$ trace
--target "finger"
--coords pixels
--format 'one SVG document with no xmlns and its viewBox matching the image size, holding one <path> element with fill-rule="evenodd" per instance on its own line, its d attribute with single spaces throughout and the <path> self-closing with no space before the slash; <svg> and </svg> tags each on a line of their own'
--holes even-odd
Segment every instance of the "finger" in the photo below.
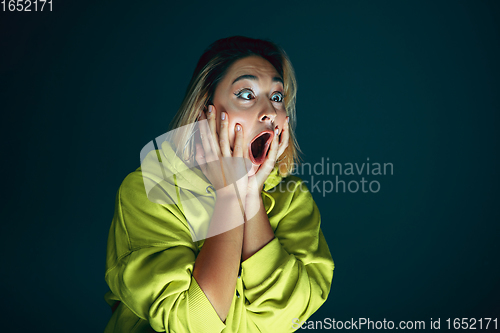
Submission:
<svg viewBox="0 0 500 333">
<path fill-rule="evenodd" d="M 243 128 L 240 124 L 236 124 L 234 129 L 235 133 L 234 145 L 232 154 L 235 165 L 235 176 L 240 177 L 248 173 L 250 166 L 251 165 L 247 165 L 243 152 L 244 147 L 243 144 L 243 138 L 244 134 L 243 132 Z"/>
<path fill-rule="evenodd" d="M 221 125 L 219 135 L 219 142 L 222 155 L 223 156 L 227 157 L 231 156 L 231 150 L 229 144 L 229 135 L 228 124 L 229 124 L 228 120 L 228 116 L 226 112 L 221 112 Z"/>
<path fill-rule="evenodd" d="M 205 156 L 205 152 L 202 146 L 199 127 L 194 136 L 195 152 L 195 160 L 198 164 L 203 172 L 204 173 L 206 172 L 207 168 Z M 199 120 L 201 116 L 197 119 Z"/>
<path fill-rule="evenodd" d="M 275 166 L 278 150 L 279 141 L 278 140 L 278 130 L 279 132 L 278 126 L 276 126 L 274 135 L 268 155 L 256 174 L 257 181 L 259 184 L 263 184 Z"/>
<path fill-rule="evenodd" d="M 200 139 L 204 153 L 205 158 L 208 159 L 208 157 L 213 155 L 212 146 L 209 141 L 210 134 L 209 136 L 210 131 L 206 117 L 205 113 L 203 111 L 197 124 L 199 128 L 200 135 Z"/>
<path fill-rule="evenodd" d="M 240 124 L 236 124 L 235 129 L 235 138 L 233 150 L 233 157 L 243 157 L 243 129 L 241 125 Z"/>
<path fill-rule="evenodd" d="M 289 142 L 289 117 L 287 117 L 285 123 L 285 124 L 280 136 L 280 141 L 277 156 L 280 157 L 282 157 L 281 156 L 288 146 Z"/>
<path fill-rule="evenodd" d="M 278 134 L 279 130 L 278 126 L 276 126 L 274 135 L 268 155 L 264 163 L 271 162 L 268 164 L 272 164 L 274 167 L 274 164 L 278 156 L 279 144 L 279 136 Z"/>
<path fill-rule="evenodd" d="M 220 150 L 218 137 L 216 129 L 216 111 L 214 106 L 209 104 L 207 118 L 211 136 L 210 144 L 212 145 L 212 149 L 214 153 L 217 153 L 217 155 L 220 155 Z"/>
<path fill-rule="evenodd" d="M 198 142 L 196 142 L 196 152 L 195 159 L 198 164 L 200 167 L 203 173 L 206 173 L 207 167 L 205 155 L 202 145 Z"/>
</svg>

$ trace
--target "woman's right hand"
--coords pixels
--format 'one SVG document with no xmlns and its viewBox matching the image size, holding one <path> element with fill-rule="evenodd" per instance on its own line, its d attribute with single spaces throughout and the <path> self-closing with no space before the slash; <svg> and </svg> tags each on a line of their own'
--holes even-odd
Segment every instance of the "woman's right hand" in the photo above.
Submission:
<svg viewBox="0 0 500 333">
<path fill-rule="evenodd" d="M 235 135 L 234 147 L 232 151 L 229 144 L 228 114 L 224 112 L 220 113 L 221 124 L 220 130 L 218 135 L 216 130 L 217 124 L 216 120 L 217 114 L 215 107 L 209 104 L 207 115 L 202 111 L 199 118 L 198 125 L 200 134 L 196 142 L 196 153 L 195 158 L 202 171 L 214 187 L 216 191 L 220 191 L 226 187 L 233 184 L 237 187 L 240 198 L 245 198 L 248 184 L 248 178 L 247 174 L 249 169 L 249 164 L 243 156 L 243 127 L 237 123 L 234 129 Z"/>
</svg>

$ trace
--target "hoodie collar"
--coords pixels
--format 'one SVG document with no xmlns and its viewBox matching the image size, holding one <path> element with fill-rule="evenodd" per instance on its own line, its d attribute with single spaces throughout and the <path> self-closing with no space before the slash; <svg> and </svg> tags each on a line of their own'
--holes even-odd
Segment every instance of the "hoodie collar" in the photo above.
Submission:
<svg viewBox="0 0 500 333">
<path fill-rule="evenodd" d="M 210 182 L 198 167 L 189 167 L 176 153 L 173 148 L 171 143 L 167 141 L 164 141 L 161 146 L 161 150 L 160 154 L 162 161 L 166 160 L 171 169 L 172 173 L 176 174 L 177 182 L 177 186 L 181 187 L 194 192 L 205 192 L 207 187 L 210 186 Z M 269 191 L 281 182 L 282 178 L 278 172 L 278 166 L 275 166 L 266 180 L 264 185 L 263 191 Z"/>
<path fill-rule="evenodd" d="M 201 170 L 197 167 L 188 166 L 178 155 L 174 148 L 173 144 L 167 140 L 161 143 L 160 149 L 150 151 L 143 160 L 140 168 L 144 176 L 155 180 L 159 183 L 165 182 L 171 184 L 173 188 L 178 188 L 189 191 L 198 196 L 215 196 L 214 191 L 207 190 L 211 184 Z M 282 179 L 278 172 L 278 166 L 275 166 L 266 180 L 262 191 L 263 195 L 269 198 L 270 202 L 265 204 L 267 213 L 274 207 L 274 199 L 267 192 L 279 184 Z"/>
</svg>

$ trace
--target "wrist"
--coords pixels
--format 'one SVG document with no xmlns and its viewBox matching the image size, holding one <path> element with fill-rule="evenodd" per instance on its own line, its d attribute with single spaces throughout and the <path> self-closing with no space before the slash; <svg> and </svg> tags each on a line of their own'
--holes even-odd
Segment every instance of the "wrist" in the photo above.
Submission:
<svg viewBox="0 0 500 333">
<path fill-rule="evenodd" d="M 259 210 L 263 209 L 263 202 L 261 194 L 253 192 L 246 195 L 245 209 L 248 217 L 250 218 L 254 216 Z"/>
<path fill-rule="evenodd" d="M 247 200 L 255 201 L 257 200 L 261 200 L 261 190 L 252 190 L 247 192 L 246 197 Z"/>
<path fill-rule="evenodd" d="M 233 203 L 237 203 L 239 202 L 238 195 L 236 192 L 236 188 L 234 185 L 230 185 L 225 187 L 221 188 L 216 191 L 216 201 L 225 202 L 230 204 Z M 242 197 L 244 198 L 247 196 L 245 195 Z M 240 193 L 239 192 L 241 198 L 241 191 Z"/>
</svg>

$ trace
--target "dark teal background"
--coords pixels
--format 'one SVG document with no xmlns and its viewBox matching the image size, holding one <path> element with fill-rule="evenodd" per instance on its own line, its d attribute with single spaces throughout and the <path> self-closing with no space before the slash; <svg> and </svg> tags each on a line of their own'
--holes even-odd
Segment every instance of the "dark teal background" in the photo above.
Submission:
<svg viewBox="0 0 500 333">
<path fill-rule="evenodd" d="M 1 309 L 4 324 L 25 331 L 52 332 L 102 332 L 112 312 L 102 298 L 107 289 L 104 277 L 107 234 L 113 214 L 115 194 L 123 178 L 138 167 L 141 147 L 165 132 L 180 103 L 199 56 L 212 41 L 232 35 L 269 38 L 285 48 L 295 68 L 298 81 L 298 139 L 306 162 L 362 163 L 367 161 L 394 164 L 394 175 L 364 177 L 382 184 L 379 193 L 312 193 L 322 213 L 322 227 L 337 268 L 328 300 L 311 319 L 333 318 L 340 320 L 367 318 L 374 320 L 425 320 L 427 328 L 430 318 L 449 318 L 500 317 L 499 215 L 500 9 L 499 1 L 337 1 L 189 3 L 147 2 L 53 1 L 53 12 L 0 13 L 0 104 L 2 119 L 3 204 L 1 229 L 3 298 Z M 343 181 L 360 180 L 360 176 L 343 176 Z M 335 177 L 323 175 L 316 178 L 325 182 Z"/>
</svg>

